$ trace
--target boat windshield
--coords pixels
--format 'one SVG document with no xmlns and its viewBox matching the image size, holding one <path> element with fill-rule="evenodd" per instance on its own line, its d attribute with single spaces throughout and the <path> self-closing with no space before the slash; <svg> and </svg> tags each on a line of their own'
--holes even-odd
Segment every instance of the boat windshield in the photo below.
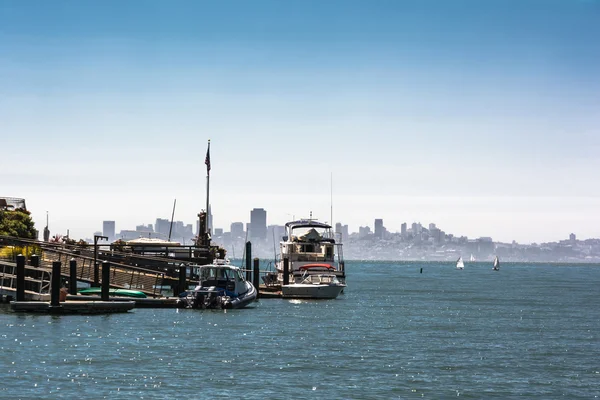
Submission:
<svg viewBox="0 0 600 400">
<path fill-rule="evenodd" d="M 234 276 L 234 271 L 227 268 L 217 267 L 203 267 L 200 272 L 200 280 L 226 279 L 224 280 L 234 279 L 235 275 Z"/>
<path fill-rule="evenodd" d="M 299 227 L 293 229 L 291 233 L 292 239 L 296 240 L 305 241 L 319 241 L 330 236 L 329 233 L 329 229 L 324 228 L 320 227 Z"/>
</svg>

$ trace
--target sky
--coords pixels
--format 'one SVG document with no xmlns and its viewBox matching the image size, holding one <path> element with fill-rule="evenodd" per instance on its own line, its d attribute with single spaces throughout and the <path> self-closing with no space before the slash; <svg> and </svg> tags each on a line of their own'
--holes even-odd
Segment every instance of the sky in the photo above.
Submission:
<svg viewBox="0 0 600 400">
<path fill-rule="evenodd" d="M 558 241 L 575 232 L 580 239 L 600 237 L 600 185 L 596 184 L 600 163 L 600 2 L 595 0 L 355 0 L 91 1 L 0 0 L 0 196 L 24 197 L 40 232 L 48 219 L 51 232 L 86 239 L 102 229 L 102 220 L 115 220 L 117 231 L 155 222 L 156 217 L 169 219 L 176 198 L 175 220 L 193 223 L 206 202 L 206 150 L 211 139 L 210 201 L 215 227 L 228 230 L 232 221 L 249 222 L 252 208 L 265 208 L 268 224 L 282 224 L 293 218 L 308 217 L 347 224 L 353 232 L 381 217 L 388 231 L 399 231 L 403 222 L 435 223 L 447 233 L 523 243 Z"/>
</svg>

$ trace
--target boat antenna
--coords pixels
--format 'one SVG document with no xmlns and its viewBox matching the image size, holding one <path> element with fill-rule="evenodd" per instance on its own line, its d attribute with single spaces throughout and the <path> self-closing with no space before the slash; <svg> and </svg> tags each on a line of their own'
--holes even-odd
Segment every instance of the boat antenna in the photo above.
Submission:
<svg viewBox="0 0 600 400">
<path fill-rule="evenodd" d="M 248 230 L 246 229 L 245 239 L 243 249 L 243 253 L 240 268 L 243 268 L 244 266 L 244 262 L 246 254 L 246 245 L 248 237 Z"/>
<path fill-rule="evenodd" d="M 170 241 L 172 232 L 173 221 L 174 219 L 174 215 L 176 203 L 176 199 L 174 199 L 174 203 L 172 213 L 172 217 L 170 222 L 170 226 L 168 238 L 168 241 Z"/>
<path fill-rule="evenodd" d="M 333 199 L 332 192 L 333 194 L 332 183 L 332 171 L 330 174 L 330 225 L 334 226 L 332 225 L 334 224 L 333 220 Z"/>
<path fill-rule="evenodd" d="M 274 257 L 274 261 L 276 264 L 277 260 L 276 248 L 275 235 L 275 229 L 272 230 L 273 240 Z"/>
</svg>

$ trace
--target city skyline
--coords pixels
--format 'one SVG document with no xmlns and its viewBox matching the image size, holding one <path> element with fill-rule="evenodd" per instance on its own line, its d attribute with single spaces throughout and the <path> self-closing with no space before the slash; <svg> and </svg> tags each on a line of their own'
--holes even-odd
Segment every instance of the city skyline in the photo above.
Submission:
<svg viewBox="0 0 600 400">
<path fill-rule="evenodd" d="M 248 211 L 259 206 L 269 211 L 269 220 L 281 222 L 311 215 L 322 221 L 342 221 L 354 231 L 380 217 L 390 231 L 399 231 L 402 221 L 432 222 L 470 237 L 490 236 L 499 241 L 525 243 L 558 241 L 573 231 L 581 238 L 600 237 L 600 188 L 594 183 L 600 164 L 600 118 L 596 110 L 600 100 L 599 2 L 558 0 L 422 1 L 235 1 L 220 3 L 188 1 L 58 2 L 0 2 L 0 130 L 6 150 L 0 158 L 1 195 L 25 198 L 38 230 L 43 231 L 48 211 L 52 231 L 84 238 L 105 220 L 115 220 L 132 227 L 158 216 L 170 219 L 173 199 L 177 199 L 176 220 L 193 221 L 205 204 L 205 157 L 207 139 L 211 140 L 211 196 L 213 227 L 225 227 L 234 221 L 247 221 Z"/>
<path fill-rule="evenodd" d="M 389 229 L 382 218 L 374 218 L 372 223 L 359 226 L 356 230 L 350 229 L 348 225 L 339 221 L 331 224 L 332 230 L 337 233 L 344 232 L 346 236 L 351 235 L 365 236 L 371 235 L 375 238 L 384 239 L 386 235 L 414 235 L 416 230 L 436 231 L 444 235 L 450 235 L 456 238 L 467 238 L 471 240 L 479 239 L 492 240 L 499 243 L 507 243 L 518 242 L 513 240 L 507 241 L 497 240 L 490 235 L 470 236 L 460 232 L 447 231 L 434 222 L 424 223 L 414 221 L 410 222 L 406 221 L 402 223 L 400 229 L 396 230 Z M 268 211 L 261 208 L 249 210 L 250 218 L 246 221 L 233 221 L 227 226 L 212 227 L 212 235 L 216 237 L 215 230 L 226 234 L 233 233 L 237 237 L 245 237 L 250 241 L 258 240 L 264 242 L 272 240 L 272 236 L 265 231 L 275 228 L 284 228 L 285 222 L 268 222 Z M 121 238 L 124 234 L 130 236 L 128 240 L 143 236 L 150 232 L 158 234 L 151 237 L 158 237 L 165 239 L 170 229 L 171 220 L 157 217 L 154 223 L 141 223 L 135 224 L 135 228 L 131 226 L 117 229 L 118 222 L 113 220 L 102 221 L 102 230 L 95 230 L 87 238 L 91 238 L 95 234 L 102 234 L 110 238 Z M 187 239 L 197 235 L 197 221 L 193 223 L 173 219 L 173 234 L 172 239 L 176 241 L 181 239 L 182 232 Z M 259 227 L 260 235 L 256 236 L 251 234 L 252 226 L 251 217 L 254 210 L 264 211 L 266 219 L 264 227 Z M 575 232 L 570 232 L 552 242 L 557 242 L 569 238 L 577 237 L 581 240 L 594 239 L 600 239 L 593 237 L 579 237 Z M 544 243 L 544 241 L 530 242 L 519 244 Z M 136 230 L 140 234 L 135 234 Z M 301 217 L 297 219 L 306 219 Z"/>
</svg>

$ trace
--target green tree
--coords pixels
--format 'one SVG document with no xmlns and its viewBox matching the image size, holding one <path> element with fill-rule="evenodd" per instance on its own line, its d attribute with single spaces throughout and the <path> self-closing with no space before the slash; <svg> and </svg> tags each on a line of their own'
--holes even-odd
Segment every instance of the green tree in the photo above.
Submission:
<svg viewBox="0 0 600 400">
<path fill-rule="evenodd" d="M 30 212 L 24 209 L 18 209 L 14 210 L 0 210 L 0 235 L 12 236 L 30 239 L 37 239 L 37 231 L 35 228 L 34 223 L 30 215 Z"/>
</svg>

